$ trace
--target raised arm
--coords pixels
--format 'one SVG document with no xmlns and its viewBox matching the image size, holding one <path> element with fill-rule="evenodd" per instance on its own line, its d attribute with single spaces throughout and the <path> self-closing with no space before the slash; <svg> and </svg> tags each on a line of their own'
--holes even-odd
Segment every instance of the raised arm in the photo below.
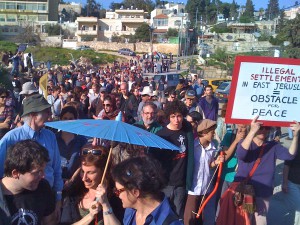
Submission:
<svg viewBox="0 0 300 225">
<path fill-rule="evenodd" d="M 241 144 L 241 145 L 245 150 L 249 150 L 251 143 L 257 132 L 260 128 L 262 124 L 261 122 L 257 122 L 257 120 L 259 116 L 257 116 L 252 120 L 251 125 L 251 127 L 249 132 L 245 139 L 244 140 Z"/>
<path fill-rule="evenodd" d="M 114 213 L 107 198 L 106 190 L 104 186 L 103 185 L 99 185 L 97 188 L 97 190 L 96 197 L 98 201 L 102 206 L 103 210 L 103 214 L 104 224 L 111 225 L 121 225 L 121 224 L 114 214 Z"/>
<path fill-rule="evenodd" d="M 292 128 L 293 134 L 293 139 L 289 149 L 289 153 L 292 155 L 296 155 L 296 153 L 298 148 L 299 142 L 300 125 L 297 121 L 293 121 L 296 123 L 290 125 L 291 130 Z"/>
</svg>

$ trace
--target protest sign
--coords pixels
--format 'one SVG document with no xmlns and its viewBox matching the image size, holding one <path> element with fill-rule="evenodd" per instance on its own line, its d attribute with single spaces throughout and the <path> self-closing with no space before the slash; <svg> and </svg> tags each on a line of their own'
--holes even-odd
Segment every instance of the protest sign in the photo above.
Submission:
<svg viewBox="0 0 300 225">
<path fill-rule="evenodd" d="M 250 124 L 252 120 L 255 116 L 259 115 L 259 119 L 265 126 L 288 126 L 295 120 L 299 122 L 300 120 L 300 60 L 295 59 L 263 57 L 237 56 L 235 62 L 229 100 L 225 119 L 226 123 L 231 123 L 240 124 L 238 123 Z"/>
</svg>

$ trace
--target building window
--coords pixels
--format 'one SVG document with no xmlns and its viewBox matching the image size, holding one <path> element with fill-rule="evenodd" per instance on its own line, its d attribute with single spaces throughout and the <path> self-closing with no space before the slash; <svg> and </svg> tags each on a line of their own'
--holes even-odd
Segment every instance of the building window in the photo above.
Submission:
<svg viewBox="0 0 300 225">
<path fill-rule="evenodd" d="M 154 26 L 168 26 L 168 19 L 154 19 Z"/>
<path fill-rule="evenodd" d="M 33 10 L 37 10 L 37 4 L 29 3 L 28 3 L 26 7 L 26 9 L 32 11 Z"/>
<path fill-rule="evenodd" d="M 96 28 L 96 25 L 93 25 L 93 29 L 95 32 Z"/>
<path fill-rule="evenodd" d="M 5 15 L 0 15 L 0 20 L 1 22 L 5 22 Z"/>
<path fill-rule="evenodd" d="M 16 20 L 16 15 L 7 15 L 7 22 L 15 22 Z"/>
<path fill-rule="evenodd" d="M 0 3 L 0 9 L 5 9 L 5 3 L 1 2 L 3 3 Z"/>
<path fill-rule="evenodd" d="M 16 9 L 16 3 L 7 2 L 6 7 L 6 9 Z"/>
<path fill-rule="evenodd" d="M 28 17 L 28 21 L 38 21 L 38 17 L 37 16 L 33 16 L 29 15 Z"/>
<path fill-rule="evenodd" d="M 27 19 L 26 15 L 19 15 L 18 17 L 18 21 L 26 21 Z"/>
<path fill-rule="evenodd" d="M 46 4 L 38 4 L 38 10 L 45 11 L 47 10 Z"/>
<path fill-rule="evenodd" d="M 38 15 L 38 21 L 47 21 L 48 20 L 46 15 Z"/>
<path fill-rule="evenodd" d="M 26 8 L 26 4 L 22 3 L 18 3 L 17 5 L 17 9 L 20 10 L 25 10 Z"/>
</svg>

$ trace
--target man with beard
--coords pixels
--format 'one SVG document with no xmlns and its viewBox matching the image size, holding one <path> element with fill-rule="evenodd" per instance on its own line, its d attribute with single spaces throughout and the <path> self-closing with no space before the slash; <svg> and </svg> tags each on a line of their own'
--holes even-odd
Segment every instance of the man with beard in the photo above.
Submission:
<svg viewBox="0 0 300 225">
<path fill-rule="evenodd" d="M 46 163 L 50 161 L 47 149 L 33 140 L 24 140 L 19 142 L 18 142 L 8 150 L 4 166 L 4 173 L 5 177 L 0 181 L 0 224 L 50 224 L 48 225 L 56 224 L 55 217 L 55 197 L 48 182 L 44 179 Z"/>
<path fill-rule="evenodd" d="M 147 102 L 143 105 L 141 113 L 142 119 L 142 120 L 134 124 L 138 127 L 148 131 L 152 133 L 155 133 L 162 129 L 162 127 L 157 121 L 156 123 L 157 106 L 152 102 Z"/>
</svg>

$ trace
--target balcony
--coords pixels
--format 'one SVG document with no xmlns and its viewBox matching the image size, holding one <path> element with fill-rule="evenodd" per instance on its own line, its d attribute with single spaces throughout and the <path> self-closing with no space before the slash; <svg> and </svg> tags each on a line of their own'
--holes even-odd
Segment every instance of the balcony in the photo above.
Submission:
<svg viewBox="0 0 300 225">
<path fill-rule="evenodd" d="M 79 36 L 96 36 L 98 35 L 98 31 L 96 30 L 77 30 L 76 35 Z"/>
<path fill-rule="evenodd" d="M 123 18 L 118 18 L 119 21 L 120 19 L 122 23 L 142 23 L 144 22 L 144 18 L 142 17 L 138 18 L 134 17 L 121 17 Z"/>
</svg>

